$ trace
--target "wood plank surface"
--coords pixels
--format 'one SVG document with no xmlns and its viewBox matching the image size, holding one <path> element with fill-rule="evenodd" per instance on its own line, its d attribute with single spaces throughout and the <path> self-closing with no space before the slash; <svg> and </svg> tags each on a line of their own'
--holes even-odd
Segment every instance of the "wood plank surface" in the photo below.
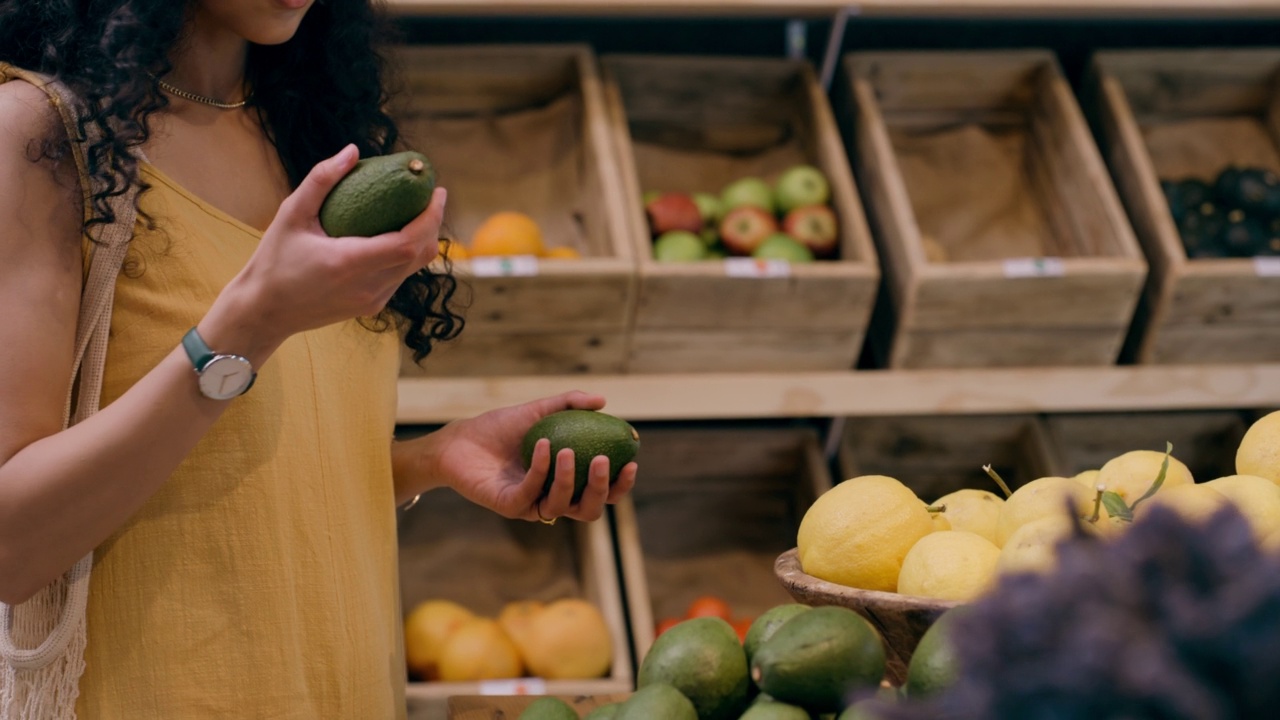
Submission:
<svg viewBox="0 0 1280 720">
<path fill-rule="evenodd" d="M 1142 366 L 790 373 L 754 373 L 521 377 L 470 379 L 400 379 L 399 421 L 403 423 L 445 422 L 574 388 L 606 395 L 609 412 L 631 420 L 791 417 L 813 417 L 1024 412 L 1280 407 L 1280 363 L 1206 366 Z"/>
</svg>

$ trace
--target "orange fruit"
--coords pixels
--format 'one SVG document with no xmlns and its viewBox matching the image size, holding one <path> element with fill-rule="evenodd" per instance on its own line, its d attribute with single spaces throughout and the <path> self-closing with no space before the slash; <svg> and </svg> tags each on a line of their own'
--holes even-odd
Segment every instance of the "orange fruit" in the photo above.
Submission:
<svg viewBox="0 0 1280 720">
<path fill-rule="evenodd" d="M 556 246 L 546 250 L 543 256 L 549 259 L 580 259 L 582 256 L 576 249 L 570 246 Z"/>
<path fill-rule="evenodd" d="M 682 619 L 669 617 L 661 620 L 656 624 L 655 631 L 655 637 L 662 635 L 665 632 L 679 623 Z"/>
<path fill-rule="evenodd" d="M 731 622 L 732 618 L 731 608 L 727 602 L 717 597 L 711 596 L 703 596 L 694 600 L 687 609 L 686 615 L 687 619 L 699 617 L 719 617 Z"/>
<path fill-rule="evenodd" d="M 504 211 L 489 216 L 474 233 L 470 246 L 471 256 L 482 256 L 542 255 L 545 251 L 541 230 L 532 218 L 522 213 L 511 211 Z"/>
<path fill-rule="evenodd" d="M 454 261 L 467 259 L 469 255 L 465 245 L 458 241 L 443 238 L 439 240 L 439 256 L 447 258 Z"/>
<path fill-rule="evenodd" d="M 498 616 L 497 620 L 499 625 L 519 648 L 527 645 L 532 635 L 532 630 L 538 615 L 544 610 L 544 605 L 537 601 L 524 600 L 510 602 L 505 605 Z"/>
<path fill-rule="evenodd" d="M 745 642 L 747 633 L 748 633 L 754 621 L 754 618 L 744 617 L 733 621 L 732 624 L 740 642 Z"/>
<path fill-rule="evenodd" d="M 477 617 L 466 621 L 450 634 L 441 651 L 439 658 L 439 680 L 451 682 L 517 678 L 523 676 L 523 666 L 518 649 L 494 619 Z"/>
<path fill-rule="evenodd" d="M 450 635 L 464 623 L 473 618 L 473 614 L 459 604 L 445 600 L 429 600 L 417 604 L 411 611 L 404 622 L 406 664 L 411 672 L 426 680 L 437 680 L 439 673 L 438 664 L 441 651 Z"/>
</svg>

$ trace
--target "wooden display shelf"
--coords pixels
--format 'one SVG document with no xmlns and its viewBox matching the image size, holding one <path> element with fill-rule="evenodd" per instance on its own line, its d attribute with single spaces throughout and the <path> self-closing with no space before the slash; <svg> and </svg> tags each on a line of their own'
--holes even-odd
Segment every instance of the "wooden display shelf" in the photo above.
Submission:
<svg viewBox="0 0 1280 720">
<path fill-rule="evenodd" d="M 1280 3 L 1276 0 L 865 0 L 858 2 L 835 0 L 387 0 L 391 11 L 400 15 L 451 15 L 464 16 L 487 15 L 550 15 L 607 16 L 630 15 L 661 16 L 735 16 L 824 17 L 846 9 L 865 16 L 897 17 L 963 15 L 1002 16 L 1122 16 L 1167 17 L 1187 16 L 1238 17 L 1280 16 Z"/>
<path fill-rule="evenodd" d="M 736 418 L 980 414 L 1023 412 L 1116 411 L 1280 407 L 1280 363 L 1212 366 L 1126 366 L 1091 368 L 1068 368 L 860 371 L 797 373 L 744 373 L 463 378 L 453 379 L 401 378 L 398 421 L 403 424 L 436 424 L 572 389 L 604 394 L 610 413 L 633 420 L 732 419 Z"/>
</svg>

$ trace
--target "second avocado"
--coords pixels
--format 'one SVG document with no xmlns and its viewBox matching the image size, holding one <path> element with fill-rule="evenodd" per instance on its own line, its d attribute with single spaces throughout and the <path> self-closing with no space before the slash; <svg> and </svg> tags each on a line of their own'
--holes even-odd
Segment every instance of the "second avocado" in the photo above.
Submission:
<svg viewBox="0 0 1280 720">
<path fill-rule="evenodd" d="M 369 237 L 401 229 L 426 209 L 436 184 L 435 171 L 429 160 L 420 153 L 410 151 L 363 159 L 334 187 L 324 201 L 319 214 L 321 224 L 326 233 L 332 237 L 352 236 Z"/>
<path fill-rule="evenodd" d="M 631 425 L 622 419 L 601 412 L 586 410 L 567 410 L 548 415 L 534 425 L 523 438 L 522 455 L 526 469 L 530 466 L 536 441 L 544 437 L 550 440 L 553 465 L 556 456 L 562 448 L 571 448 L 574 452 L 575 478 L 574 503 L 579 502 L 587 484 L 590 462 L 596 455 L 603 455 L 609 458 L 610 482 L 616 481 L 621 468 L 636 458 L 639 448 L 639 434 Z M 549 472 L 542 494 L 549 492 L 553 477 Z"/>
</svg>

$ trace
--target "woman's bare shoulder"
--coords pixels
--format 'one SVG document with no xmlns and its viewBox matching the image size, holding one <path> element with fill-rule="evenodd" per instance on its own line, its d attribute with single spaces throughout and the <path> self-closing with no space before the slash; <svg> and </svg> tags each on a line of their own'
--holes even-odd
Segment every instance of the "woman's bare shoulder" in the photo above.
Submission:
<svg viewBox="0 0 1280 720">
<path fill-rule="evenodd" d="M 47 148 L 54 147 L 67 136 L 57 110 L 42 90 L 26 82 L 10 81 L 0 85 L 0 187 L 8 186 L 9 192 L 0 192 L 0 213 L 7 214 L 20 208 L 14 206 L 19 202 L 23 205 L 76 204 L 79 200 L 74 162 L 68 153 L 46 153 Z M 69 208 L 78 217 L 78 209 Z"/>
</svg>

